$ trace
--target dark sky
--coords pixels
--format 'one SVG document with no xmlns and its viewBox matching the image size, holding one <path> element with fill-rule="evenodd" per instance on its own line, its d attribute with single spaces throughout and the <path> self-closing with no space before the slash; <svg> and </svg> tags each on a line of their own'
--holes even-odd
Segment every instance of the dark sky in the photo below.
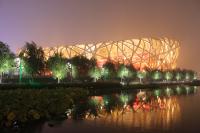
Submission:
<svg viewBox="0 0 200 133">
<path fill-rule="evenodd" d="M 180 41 L 181 45 L 180 54 L 178 64 L 179 67 L 197 70 L 200 71 L 200 17 L 200 0 L 0 0 L 0 40 L 9 44 L 11 48 L 14 52 L 21 47 L 28 41 L 33 41 L 42 46 L 54 46 L 62 44 L 68 44 L 92 42 L 96 42 L 110 40 L 118 40 L 142 37 L 165 37 L 163 36 L 174 38 Z"/>
</svg>

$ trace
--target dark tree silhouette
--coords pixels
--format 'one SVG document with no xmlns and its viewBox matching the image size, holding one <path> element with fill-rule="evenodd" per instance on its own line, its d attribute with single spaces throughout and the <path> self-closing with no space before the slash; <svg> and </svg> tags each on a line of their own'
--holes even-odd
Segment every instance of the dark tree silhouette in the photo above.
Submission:
<svg viewBox="0 0 200 133">
<path fill-rule="evenodd" d="M 42 48 L 43 47 L 38 47 L 36 43 L 32 41 L 30 44 L 28 41 L 22 49 L 19 55 L 19 56 L 23 61 L 24 62 L 26 67 L 25 69 L 29 75 L 30 74 L 33 78 L 33 76 L 40 75 L 44 72 L 45 65 L 45 61 L 44 52 Z"/>
<path fill-rule="evenodd" d="M 96 66 L 96 59 L 90 59 L 90 60 L 83 56 L 74 56 L 76 57 L 71 57 L 73 58 L 69 59 L 69 61 L 72 65 L 76 67 L 78 75 L 77 74 L 77 78 L 89 77 L 89 70 L 95 66 Z"/>
<path fill-rule="evenodd" d="M 115 64 L 111 61 L 108 60 L 103 66 L 102 73 L 102 77 L 105 79 L 111 79 L 115 77 L 116 77 L 116 71 Z"/>
</svg>

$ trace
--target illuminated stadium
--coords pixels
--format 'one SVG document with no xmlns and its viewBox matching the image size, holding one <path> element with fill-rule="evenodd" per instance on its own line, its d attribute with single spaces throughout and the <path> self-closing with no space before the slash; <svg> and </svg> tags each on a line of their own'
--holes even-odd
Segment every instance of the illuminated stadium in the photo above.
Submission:
<svg viewBox="0 0 200 133">
<path fill-rule="evenodd" d="M 69 58 L 80 55 L 87 57 L 88 59 L 93 58 L 97 59 L 97 62 L 100 67 L 108 60 L 113 61 L 111 62 L 118 63 L 131 64 L 135 66 L 137 68 L 141 69 L 146 67 L 152 69 L 156 68 L 157 69 L 172 69 L 176 67 L 180 47 L 178 41 L 169 39 L 170 38 L 141 38 L 139 39 L 134 39 L 118 41 L 111 41 L 96 43 L 81 44 L 71 45 L 64 45 L 56 47 L 52 47 L 46 48 L 44 49 L 46 58 L 50 57 L 56 53 L 61 53 L 64 57 Z"/>
</svg>

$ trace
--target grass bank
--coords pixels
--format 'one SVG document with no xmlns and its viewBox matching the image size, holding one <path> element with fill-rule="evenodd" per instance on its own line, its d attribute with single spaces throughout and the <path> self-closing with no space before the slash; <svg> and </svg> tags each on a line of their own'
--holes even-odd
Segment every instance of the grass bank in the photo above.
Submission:
<svg viewBox="0 0 200 133">
<path fill-rule="evenodd" d="M 83 100 L 87 98 L 88 92 L 87 90 L 84 90 L 80 88 L 63 88 L 47 89 L 43 88 L 45 89 L 20 89 L 4 90 L 0 90 L 0 131 L 9 130 L 7 129 L 11 130 L 14 127 L 19 125 L 24 126 L 35 121 L 45 120 L 60 119 L 65 119 L 66 118 L 66 114 L 65 113 L 67 109 L 71 108 L 74 104 L 82 99 Z"/>
</svg>

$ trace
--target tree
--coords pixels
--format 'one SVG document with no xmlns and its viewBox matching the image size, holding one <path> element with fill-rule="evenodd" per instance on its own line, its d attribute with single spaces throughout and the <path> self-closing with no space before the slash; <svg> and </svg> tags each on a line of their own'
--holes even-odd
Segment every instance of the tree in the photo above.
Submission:
<svg viewBox="0 0 200 133">
<path fill-rule="evenodd" d="M 173 73 L 170 71 L 166 71 L 164 74 L 164 78 L 168 81 L 173 79 Z"/>
<path fill-rule="evenodd" d="M 183 79 L 183 74 L 182 70 L 180 70 L 179 68 L 174 70 L 175 79 L 178 81 L 181 81 L 179 80 Z"/>
<path fill-rule="evenodd" d="M 160 80 L 162 77 L 162 72 L 159 70 L 154 70 L 151 72 L 151 76 L 153 80 Z"/>
<path fill-rule="evenodd" d="M 69 61 L 69 62 L 73 67 L 75 71 L 76 69 L 76 71 L 78 78 L 83 78 L 84 76 L 84 78 L 89 75 L 89 70 L 93 67 L 95 66 L 96 62 L 96 60 L 94 59 L 90 59 L 90 60 L 83 56 L 74 56 L 76 57 L 72 57 Z"/>
<path fill-rule="evenodd" d="M 137 69 L 131 64 L 126 65 L 127 69 L 128 67 L 129 73 L 128 77 L 135 78 L 136 78 Z"/>
<path fill-rule="evenodd" d="M 9 46 L 2 42 L 0 42 L 0 72 L 1 76 L 0 79 L 0 83 L 2 83 L 2 79 L 4 71 L 5 72 L 9 72 L 9 70 L 11 70 L 13 68 L 14 64 L 14 55 L 9 48 Z"/>
<path fill-rule="evenodd" d="M 142 83 L 142 78 L 143 80 L 146 76 L 146 71 L 145 70 L 143 71 L 139 71 L 137 72 L 137 76 L 140 80 L 140 83 Z"/>
<path fill-rule="evenodd" d="M 132 65 L 128 65 L 120 64 L 118 69 L 117 72 L 117 76 L 121 78 L 121 83 L 122 81 L 122 80 L 126 78 L 126 79 L 129 78 L 134 78 L 134 77 L 136 70 Z"/>
<path fill-rule="evenodd" d="M 48 68 L 51 70 L 54 77 L 57 78 L 59 84 L 61 82 L 59 81 L 65 77 L 67 72 L 66 59 L 64 58 L 59 54 L 55 54 L 55 55 L 49 58 L 47 62 Z"/>
<path fill-rule="evenodd" d="M 103 66 L 102 71 L 101 69 L 101 74 L 104 79 L 110 79 L 114 77 L 115 77 L 116 73 L 115 64 L 111 61 L 107 61 Z"/>
<path fill-rule="evenodd" d="M 97 79 L 98 80 L 101 76 L 101 70 L 96 66 L 95 66 L 89 70 L 89 74 L 91 78 L 92 77 L 94 80 L 95 83 Z"/>
<path fill-rule="evenodd" d="M 33 76 L 40 75 L 41 75 L 43 71 L 44 72 L 45 65 L 45 61 L 44 52 L 42 48 L 43 47 L 38 47 L 36 43 L 35 42 L 31 42 L 30 44 L 28 41 L 22 49 L 19 55 L 20 59 L 23 60 L 24 64 L 25 64 L 27 65 L 23 66 L 24 68 L 27 72 L 29 74 L 33 77 Z"/>
<path fill-rule="evenodd" d="M 195 72 L 192 70 L 183 70 L 185 80 L 192 80 L 197 78 L 197 76 L 196 72 Z"/>
<path fill-rule="evenodd" d="M 123 64 L 120 64 L 119 69 L 117 71 L 117 76 L 121 78 L 121 83 L 123 79 L 127 77 L 128 77 L 129 73 L 129 71 L 127 67 Z"/>
<path fill-rule="evenodd" d="M 179 72 L 177 72 L 175 76 L 176 80 L 179 81 L 182 79 L 182 74 Z"/>
</svg>

